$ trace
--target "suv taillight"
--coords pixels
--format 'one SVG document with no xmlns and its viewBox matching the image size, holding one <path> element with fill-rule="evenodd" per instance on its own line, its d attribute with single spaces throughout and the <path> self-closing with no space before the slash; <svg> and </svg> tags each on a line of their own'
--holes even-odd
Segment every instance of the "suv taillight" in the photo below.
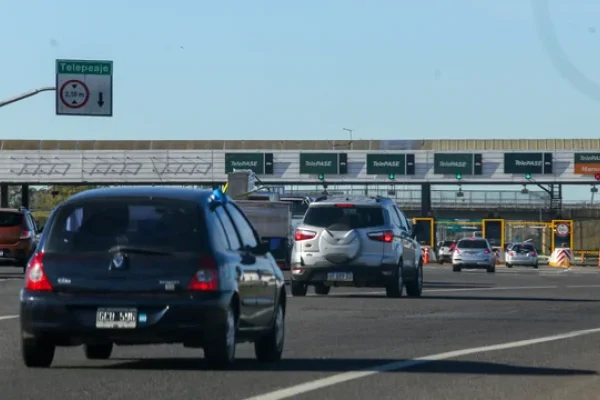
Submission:
<svg viewBox="0 0 600 400">
<path fill-rule="evenodd" d="M 537 255 L 536 251 L 531 251 L 530 254 L 532 256 L 536 256 Z"/>
<path fill-rule="evenodd" d="M 311 231 L 307 230 L 299 229 L 295 231 L 294 236 L 294 240 L 296 241 L 300 241 L 312 239 L 316 236 L 316 232 Z"/>
<path fill-rule="evenodd" d="M 515 256 L 516 252 L 515 254 L 515 251 L 511 251 L 513 250 L 509 251 L 509 255 L 514 256 Z"/>
<path fill-rule="evenodd" d="M 484 254 L 490 254 L 490 253 L 489 249 L 484 249 Z"/>
<path fill-rule="evenodd" d="M 29 239 L 33 236 L 33 232 L 31 231 L 22 231 L 19 238 L 20 240 Z"/>
<path fill-rule="evenodd" d="M 209 256 L 203 255 L 200 260 L 200 267 L 195 273 L 190 282 L 187 289 L 191 291 L 215 291 L 218 287 L 218 273 L 215 260 Z"/>
<path fill-rule="evenodd" d="M 382 231 L 380 232 L 372 232 L 368 233 L 368 237 L 372 240 L 381 241 L 386 243 L 390 243 L 394 240 L 394 235 L 393 231 Z"/>
<path fill-rule="evenodd" d="M 25 275 L 25 290 L 34 291 L 50 291 L 53 289 L 47 276 L 44 270 L 43 262 L 44 252 L 40 252 L 34 254 L 28 264 Z"/>
</svg>

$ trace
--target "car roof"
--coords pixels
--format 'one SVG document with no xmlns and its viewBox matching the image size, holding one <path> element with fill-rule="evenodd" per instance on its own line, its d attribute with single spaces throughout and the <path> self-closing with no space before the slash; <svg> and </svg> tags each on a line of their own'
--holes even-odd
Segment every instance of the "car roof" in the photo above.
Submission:
<svg viewBox="0 0 600 400">
<path fill-rule="evenodd" d="M 363 206 L 372 205 L 386 205 L 393 204 L 393 200 L 388 198 L 380 197 L 365 197 L 361 198 L 339 197 L 331 197 L 329 198 L 320 200 L 310 203 L 310 207 L 332 206 L 333 205 L 342 203 L 344 204 L 365 205 Z"/>
<path fill-rule="evenodd" d="M 487 241 L 487 239 L 486 238 L 476 237 L 472 237 L 470 238 L 463 238 L 458 240 L 458 242 L 471 241 Z"/>
<path fill-rule="evenodd" d="M 206 189 L 196 189 L 179 187 L 157 186 L 125 186 L 121 187 L 114 187 L 94 189 L 87 190 L 74 195 L 64 202 L 67 204 L 73 202 L 78 202 L 84 200 L 91 200 L 100 198 L 133 197 L 156 197 L 164 199 L 175 199 L 193 201 L 199 201 L 206 200 L 214 191 Z"/>
<path fill-rule="evenodd" d="M 26 211 L 25 209 L 9 208 L 0 208 L 0 212 L 18 213 L 22 213 Z"/>
</svg>

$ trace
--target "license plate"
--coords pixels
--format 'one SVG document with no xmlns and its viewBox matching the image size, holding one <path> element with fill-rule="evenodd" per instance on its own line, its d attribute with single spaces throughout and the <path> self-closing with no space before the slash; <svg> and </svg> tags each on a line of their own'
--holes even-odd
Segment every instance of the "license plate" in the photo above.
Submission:
<svg viewBox="0 0 600 400">
<path fill-rule="evenodd" d="M 328 281 L 337 282 L 349 282 L 353 281 L 353 273 L 351 272 L 331 272 L 327 274 L 327 279 Z"/>
<path fill-rule="evenodd" d="M 137 309 L 121 308 L 98 308 L 96 315 L 96 328 L 103 329 L 132 329 L 136 328 L 137 322 Z"/>
<path fill-rule="evenodd" d="M 0 257 L 3 257 L 4 255 L 4 250 L 0 250 Z"/>
</svg>

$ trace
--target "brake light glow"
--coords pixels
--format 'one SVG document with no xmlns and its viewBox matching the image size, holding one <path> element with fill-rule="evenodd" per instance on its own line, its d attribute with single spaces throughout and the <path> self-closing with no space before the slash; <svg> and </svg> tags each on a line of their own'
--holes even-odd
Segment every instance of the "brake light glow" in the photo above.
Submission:
<svg viewBox="0 0 600 400">
<path fill-rule="evenodd" d="M 335 204 L 335 207 L 340 208 L 354 208 L 354 205 L 352 204 L 343 203 L 341 204 Z"/>
<path fill-rule="evenodd" d="M 316 236 L 316 232 L 311 231 L 307 230 L 299 229 L 295 231 L 294 236 L 294 240 L 296 241 L 300 241 L 312 239 Z"/>
<path fill-rule="evenodd" d="M 20 235 L 20 240 L 29 239 L 33 236 L 33 232 L 29 231 L 22 231 Z"/>
<path fill-rule="evenodd" d="M 484 249 L 484 254 L 490 254 L 490 253 L 489 249 Z"/>
<path fill-rule="evenodd" d="M 43 263 L 44 252 L 40 252 L 34 254 L 27 266 L 25 277 L 25 290 L 34 291 L 50 291 L 53 289 L 47 276 L 44 270 Z"/>
<path fill-rule="evenodd" d="M 511 250 L 510 252 L 509 250 L 509 255 L 514 256 L 515 256 L 516 253 L 515 252 Z"/>
<path fill-rule="evenodd" d="M 188 286 L 188 290 L 193 291 L 215 291 L 218 287 L 218 273 L 215 260 L 211 256 L 202 255 L 200 262 L 200 267 L 193 276 Z"/>
<path fill-rule="evenodd" d="M 368 237 L 372 240 L 381 241 L 386 243 L 390 243 L 393 241 L 394 237 L 394 233 L 391 231 L 383 231 L 379 232 L 374 232 L 368 233 Z"/>
<path fill-rule="evenodd" d="M 531 251 L 530 254 L 531 256 L 535 256 L 538 254 L 534 251 Z"/>
</svg>

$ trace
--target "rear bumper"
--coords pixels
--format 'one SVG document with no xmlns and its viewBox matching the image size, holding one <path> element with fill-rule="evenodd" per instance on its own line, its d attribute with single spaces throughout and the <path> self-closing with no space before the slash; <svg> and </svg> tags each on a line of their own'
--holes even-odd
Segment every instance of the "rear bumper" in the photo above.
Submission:
<svg viewBox="0 0 600 400">
<path fill-rule="evenodd" d="M 506 261 L 507 264 L 523 266 L 533 266 L 538 264 L 538 260 L 536 259 L 519 259 L 507 258 Z"/>
<path fill-rule="evenodd" d="M 463 268 L 480 268 L 484 269 L 495 265 L 494 260 L 474 259 L 462 259 L 458 260 L 454 259 L 452 261 L 452 265 Z"/>
<path fill-rule="evenodd" d="M 113 342 L 119 344 L 186 343 L 199 346 L 208 335 L 224 324 L 232 293 L 223 293 L 210 298 L 174 297 L 166 299 L 159 296 L 137 299 L 112 297 L 100 298 L 66 296 L 53 293 L 39 294 L 22 290 L 20 302 L 20 317 L 21 329 L 24 337 L 31 336 L 44 337 L 57 344 L 65 346 L 99 342 Z M 96 328 L 96 312 L 98 307 L 107 308 L 136 308 L 138 315 L 136 327 L 127 329 L 110 329 Z"/>
<path fill-rule="evenodd" d="M 308 267 L 296 264 L 292 266 L 291 281 L 306 284 L 316 284 L 323 283 L 334 286 L 380 287 L 385 287 L 388 283 L 396 281 L 395 275 L 398 267 L 395 264 L 383 265 L 376 267 L 346 265 L 340 266 L 316 267 Z M 328 280 L 328 274 L 334 272 L 348 272 L 352 273 L 352 281 L 341 282 Z M 404 276 L 410 276 L 412 271 L 404 270 Z"/>
<path fill-rule="evenodd" d="M 18 260 L 23 261 L 28 259 L 33 251 L 33 242 L 28 240 L 22 240 L 18 242 L 11 244 L 0 244 L 0 260 Z"/>
</svg>

